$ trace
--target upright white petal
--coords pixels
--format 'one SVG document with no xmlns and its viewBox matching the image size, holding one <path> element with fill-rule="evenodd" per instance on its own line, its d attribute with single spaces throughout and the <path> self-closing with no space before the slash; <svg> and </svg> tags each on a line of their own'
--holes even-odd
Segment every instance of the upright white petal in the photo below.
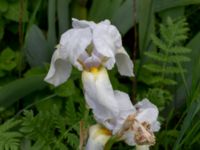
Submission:
<svg viewBox="0 0 200 150">
<path fill-rule="evenodd" d="M 60 53 L 59 49 L 55 51 L 52 58 L 49 71 L 47 75 L 44 80 L 49 83 L 54 84 L 52 85 L 57 86 L 65 82 L 69 77 L 71 73 L 72 66 L 71 66 L 70 62 L 68 62 L 66 58 L 67 56 Z"/>
<path fill-rule="evenodd" d="M 92 27 L 96 25 L 93 21 L 79 20 L 75 18 L 72 18 L 72 27 L 76 29 L 79 28 L 88 28 L 86 27 L 94 28 Z"/>
<path fill-rule="evenodd" d="M 86 59 L 85 58 L 84 64 L 86 68 L 90 68 L 94 67 L 98 68 L 101 64 L 101 60 L 99 59 L 100 58 L 93 54 L 90 56 Z"/>
<path fill-rule="evenodd" d="M 96 50 L 104 56 L 108 58 L 108 60 L 105 64 L 105 67 L 107 67 L 107 69 L 112 69 L 116 61 L 119 73 L 122 75 L 129 76 L 133 76 L 133 64 L 130 58 L 127 53 L 122 46 L 122 42 L 120 33 L 119 32 L 115 26 L 109 24 L 103 23 L 95 25 L 97 26 L 94 28 L 93 35 L 93 43 Z"/>
<path fill-rule="evenodd" d="M 146 121 L 147 122 L 151 125 L 152 131 L 158 131 L 160 128 L 160 123 L 157 121 L 159 112 L 157 107 L 153 104 L 147 99 L 145 99 L 141 101 L 136 104 L 135 107 L 136 107 L 138 112 L 137 119 L 138 121 L 142 122 Z"/>
<path fill-rule="evenodd" d="M 111 132 L 110 132 L 105 128 L 98 124 L 96 125 L 94 125 L 90 127 L 89 132 L 89 136 L 86 147 L 86 150 L 103 150 L 105 145 L 111 136 Z"/>
<path fill-rule="evenodd" d="M 124 123 L 124 122 L 130 114 L 136 113 L 136 109 L 135 108 L 131 102 L 130 98 L 129 98 L 128 94 L 125 93 L 117 90 L 115 92 L 114 90 L 115 96 L 115 98 L 117 102 L 119 109 L 119 114 L 117 118 L 116 119 L 115 126 L 113 130 L 113 134 L 116 134 L 122 127 Z"/>
<path fill-rule="evenodd" d="M 115 53 L 116 49 L 120 48 L 122 45 L 121 41 L 121 37 L 118 31 L 115 26 L 103 24 L 98 24 L 95 28 L 93 32 L 93 43 L 96 50 L 104 56 L 108 57 L 109 58 L 114 58 Z"/>
<path fill-rule="evenodd" d="M 84 28 L 91 27 L 89 28 L 94 29 L 95 28 L 97 24 L 96 23 L 92 21 L 81 20 L 75 19 L 77 18 L 72 18 L 72 27 L 75 28 Z M 98 24 L 101 24 L 110 25 L 110 21 L 106 19 L 106 20 L 99 22 Z"/>
<path fill-rule="evenodd" d="M 65 32 L 61 37 L 60 44 L 62 48 L 60 53 L 64 55 L 67 55 L 70 62 L 80 70 L 82 70 L 82 66 L 81 65 L 78 61 L 79 56 L 84 53 L 86 49 L 89 45 L 91 43 L 92 37 L 91 32 L 89 28 L 85 28 L 83 29 L 71 29 Z"/>
<path fill-rule="evenodd" d="M 123 47 L 122 47 L 118 49 L 116 53 L 116 65 L 117 63 L 118 70 L 121 75 L 130 76 L 134 76 L 133 71 L 133 63 L 129 56 Z"/>
<path fill-rule="evenodd" d="M 90 108 L 92 108 L 94 115 L 97 121 L 101 123 L 107 127 L 108 129 L 112 128 L 112 124 L 114 123 L 109 123 L 115 121 L 115 118 L 118 116 L 119 112 L 119 108 L 117 103 L 115 97 L 109 78 L 106 70 L 104 69 L 106 68 L 102 68 L 96 72 L 93 72 L 83 71 L 82 76 L 83 85 L 84 89 L 84 93 L 86 100 L 86 101 Z"/>
</svg>

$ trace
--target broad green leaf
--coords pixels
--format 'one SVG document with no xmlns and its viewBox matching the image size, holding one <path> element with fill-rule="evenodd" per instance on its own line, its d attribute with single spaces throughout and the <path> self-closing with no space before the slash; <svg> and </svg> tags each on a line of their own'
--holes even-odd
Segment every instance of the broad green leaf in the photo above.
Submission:
<svg viewBox="0 0 200 150">
<path fill-rule="evenodd" d="M 56 25 L 55 27 L 56 19 L 55 17 L 56 13 L 56 0 L 49 0 L 48 3 L 48 32 L 47 37 L 48 45 L 52 53 L 54 49 L 54 48 L 56 45 Z"/>
<path fill-rule="evenodd" d="M 72 6 L 72 10 L 71 14 L 72 18 L 83 19 L 83 20 L 87 19 L 87 9 L 85 5 L 86 5 L 86 1 L 84 1 L 74 0 L 70 5 Z"/>
<path fill-rule="evenodd" d="M 122 5 L 118 8 L 114 14 L 111 19 L 112 23 L 116 25 L 119 30 L 123 35 L 132 27 L 133 27 L 134 24 L 133 24 L 136 20 L 137 19 L 133 17 L 137 17 L 133 14 L 134 12 L 133 8 L 134 8 L 133 4 L 133 0 L 127 0 L 125 1 L 124 1 Z"/>
<path fill-rule="evenodd" d="M 102 1 L 98 0 L 93 0 L 92 3 L 92 4 L 89 14 L 89 19 L 97 22 L 101 21 L 105 19 L 111 19 L 113 15 L 115 12 L 119 8 L 121 3 L 122 3 L 122 0 L 100 0 Z"/>
<path fill-rule="evenodd" d="M 172 8 L 159 12 L 159 16 L 162 18 L 162 22 L 165 23 L 168 17 L 172 18 L 173 20 L 182 18 L 183 16 L 184 18 L 185 7 L 174 7 L 176 8 Z"/>
<path fill-rule="evenodd" d="M 6 12 L 8 8 L 9 5 L 8 4 L 7 0 L 1 0 L 0 3 L 0 14 L 2 12 Z"/>
<path fill-rule="evenodd" d="M 36 19 L 36 15 L 39 10 L 39 9 L 41 5 L 42 0 L 38 0 L 38 1 L 34 10 L 30 17 L 30 19 L 28 23 L 28 28 L 27 26 L 28 30 L 34 23 Z"/>
<path fill-rule="evenodd" d="M 193 50 L 189 53 L 189 58 L 190 56 L 191 60 L 186 66 L 186 67 L 188 71 L 188 72 L 192 72 L 192 70 L 197 69 L 199 69 L 200 67 L 200 66 L 196 66 L 195 63 L 196 65 L 199 60 L 200 56 L 199 49 L 200 51 L 200 43 L 199 45 L 200 37 L 200 32 L 196 34 L 190 41 L 187 45 L 188 49 L 189 48 Z"/>
<path fill-rule="evenodd" d="M 36 75 L 34 76 L 28 77 L 20 79 L 15 80 L 0 88 L 0 106 L 5 107 L 7 107 L 11 105 L 20 99 L 29 94 L 32 92 L 43 89 L 47 84 L 43 81 L 44 79 L 44 75 Z"/>
<path fill-rule="evenodd" d="M 10 71 L 15 68 L 17 64 L 15 60 L 16 55 L 14 51 L 13 52 L 10 48 L 6 48 L 5 51 L 4 49 L 0 56 L 0 68 L 7 71 Z"/>
<path fill-rule="evenodd" d="M 24 48 L 25 52 L 28 62 L 31 66 L 43 66 L 45 62 L 49 62 L 50 58 L 50 54 L 47 42 L 42 32 L 38 27 L 39 26 L 33 25 L 29 30 L 26 37 L 25 46 Z"/>
<path fill-rule="evenodd" d="M 45 74 L 46 72 L 44 68 L 38 67 L 34 67 L 30 69 L 23 75 L 26 77 L 28 77 L 41 74 Z"/>
<path fill-rule="evenodd" d="M 191 58 L 190 62 L 189 62 L 185 65 L 185 69 L 187 70 L 186 78 L 187 82 L 188 87 L 189 85 L 188 89 L 191 89 L 192 81 L 193 80 L 194 80 L 198 81 L 200 77 L 199 78 L 200 63 L 200 59 L 199 61 L 200 55 L 199 51 L 200 49 L 200 43 L 199 45 L 200 37 L 200 32 L 198 33 L 191 39 L 187 45 L 188 48 L 192 50 L 189 54 L 190 59 Z M 182 99 L 184 99 L 186 95 L 185 95 L 186 93 L 181 91 L 184 91 L 184 87 L 185 86 L 181 85 L 177 88 L 177 90 L 176 94 L 177 100 Z"/>
<path fill-rule="evenodd" d="M 70 13 L 69 9 L 69 5 L 71 0 L 57 0 L 57 10 L 58 18 L 59 32 L 59 36 L 69 28 L 70 21 L 69 20 L 69 13 Z"/>
<path fill-rule="evenodd" d="M 139 40 L 139 53 L 141 57 L 140 65 L 141 67 L 144 62 L 145 57 L 143 56 L 145 51 L 153 49 L 155 49 L 150 41 L 151 41 L 150 35 L 154 33 L 155 24 L 154 26 L 155 19 L 153 11 L 153 0 L 138 0 L 136 1 L 137 7 L 137 12 L 139 27 L 139 34 L 138 32 Z M 140 72 L 140 68 L 139 67 L 136 73 L 138 76 Z"/>
<path fill-rule="evenodd" d="M 189 5 L 194 4 L 200 4 L 200 1 L 198 0 L 155 0 L 154 5 L 154 10 L 157 12 L 159 12 L 167 9 L 176 7 Z"/>
</svg>

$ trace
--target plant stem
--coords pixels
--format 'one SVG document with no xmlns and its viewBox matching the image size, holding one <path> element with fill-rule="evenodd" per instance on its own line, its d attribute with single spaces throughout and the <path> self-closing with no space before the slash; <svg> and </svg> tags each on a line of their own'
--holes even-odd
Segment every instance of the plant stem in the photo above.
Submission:
<svg viewBox="0 0 200 150">
<path fill-rule="evenodd" d="M 149 145 L 136 145 L 136 150 L 149 150 Z"/>
<path fill-rule="evenodd" d="M 114 137 L 111 137 L 105 145 L 104 150 L 111 150 L 113 144 L 117 141 L 117 137 L 116 136 L 112 136 Z"/>
</svg>

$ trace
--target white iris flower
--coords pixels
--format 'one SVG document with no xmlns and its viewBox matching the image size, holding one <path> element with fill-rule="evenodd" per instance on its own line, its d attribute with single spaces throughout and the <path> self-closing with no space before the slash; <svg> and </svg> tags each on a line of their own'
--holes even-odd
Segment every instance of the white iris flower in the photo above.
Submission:
<svg viewBox="0 0 200 150">
<path fill-rule="evenodd" d="M 126 93 L 119 91 L 114 91 L 110 82 L 106 69 L 111 70 L 116 62 L 118 70 L 121 75 L 133 76 L 133 64 L 123 47 L 121 37 L 119 32 L 115 26 L 111 25 L 108 19 L 97 24 L 91 21 L 72 19 L 72 26 L 73 28 L 67 31 L 62 35 L 58 46 L 52 57 L 50 68 L 45 80 L 46 81 L 56 86 L 60 85 L 68 79 L 71 73 L 72 65 L 74 66 L 82 72 L 82 79 L 85 98 L 88 105 L 92 110 L 95 118 L 100 125 L 95 125 L 90 128 L 90 134 L 86 148 L 88 150 L 94 149 L 99 150 L 103 149 L 105 144 L 111 136 L 111 134 L 116 136 L 125 141 L 129 145 L 152 145 L 155 141 L 154 132 L 159 130 L 160 126 L 159 122 L 157 121 L 158 113 L 158 108 L 146 99 L 133 106 L 128 95 Z"/>
<path fill-rule="evenodd" d="M 72 26 L 73 28 L 69 30 L 62 34 L 59 45 L 58 46 L 52 57 L 50 68 L 45 80 L 46 81 L 56 86 L 60 85 L 68 79 L 71 73 L 72 65 L 79 69 L 80 71 L 85 70 L 90 70 L 91 67 L 97 67 L 103 66 L 108 69 L 112 69 L 115 63 L 116 63 L 118 70 L 121 75 L 133 76 L 133 64 L 129 57 L 127 53 L 124 49 L 122 45 L 121 35 L 115 26 L 111 25 L 109 20 L 103 21 L 97 24 L 91 21 L 86 21 L 82 20 L 72 19 Z"/>
<path fill-rule="evenodd" d="M 158 108 L 147 99 L 145 99 L 135 104 L 136 112 L 129 115 L 125 121 L 123 125 L 119 134 L 121 134 L 122 137 L 128 145 L 151 145 L 155 144 L 155 137 L 153 132 L 155 132 L 159 131 L 160 127 L 160 123 L 157 121 L 158 117 L 158 112 L 159 114 Z"/>
</svg>

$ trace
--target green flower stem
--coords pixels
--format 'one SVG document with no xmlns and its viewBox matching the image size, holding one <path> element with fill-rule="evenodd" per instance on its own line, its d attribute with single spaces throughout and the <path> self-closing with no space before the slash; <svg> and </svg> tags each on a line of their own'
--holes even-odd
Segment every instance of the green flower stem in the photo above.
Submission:
<svg viewBox="0 0 200 150">
<path fill-rule="evenodd" d="M 111 150 L 113 144 L 118 141 L 118 138 L 116 136 L 112 136 L 105 145 L 104 150 Z"/>
<path fill-rule="evenodd" d="M 84 122 L 87 122 L 89 114 L 90 109 L 86 107 L 85 109 L 83 118 Z"/>
<path fill-rule="evenodd" d="M 149 145 L 136 145 L 136 150 L 149 150 Z"/>
</svg>

